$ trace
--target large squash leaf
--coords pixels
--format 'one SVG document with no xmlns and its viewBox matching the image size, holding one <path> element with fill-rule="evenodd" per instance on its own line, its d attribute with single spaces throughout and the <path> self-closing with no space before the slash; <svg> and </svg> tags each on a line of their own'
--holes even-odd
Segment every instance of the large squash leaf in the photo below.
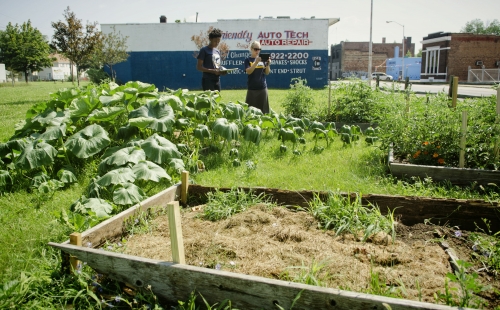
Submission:
<svg viewBox="0 0 500 310">
<path fill-rule="evenodd" d="M 159 132 L 171 132 L 172 128 L 175 123 L 175 115 L 173 110 L 171 106 L 164 101 L 159 101 L 155 99 L 153 100 L 149 100 L 146 105 L 144 105 L 135 110 L 131 111 L 129 114 L 129 122 L 131 126 L 136 126 L 142 129 L 147 127 Z"/>
<path fill-rule="evenodd" d="M 70 117 L 75 118 L 88 116 L 93 110 L 101 106 L 100 101 L 96 97 L 92 96 L 83 96 L 73 100 L 69 106 Z"/>
<path fill-rule="evenodd" d="M 76 133 L 67 140 L 65 144 L 66 148 L 79 158 L 87 158 L 96 154 L 104 149 L 111 142 L 105 129 L 100 126 L 96 124 L 92 124 L 94 125 L 90 125 Z"/>
<path fill-rule="evenodd" d="M 135 180 L 135 175 L 132 170 L 133 169 L 127 168 L 117 168 L 119 169 L 115 169 L 108 172 L 97 180 L 96 183 L 100 185 L 101 186 L 108 186 L 112 184 L 116 185 L 117 184 L 122 184 L 132 182 L 136 181 Z"/>
<path fill-rule="evenodd" d="M 99 122 L 107 122 L 115 120 L 116 118 L 122 114 L 127 111 L 125 107 L 102 107 L 104 108 L 94 110 L 94 111 L 88 116 L 87 121 Z"/>
<path fill-rule="evenodd" d="M 148 158 L 152 161 L 156 163 L 161 165 L 168 162 L 172 158 L 181 158 L 181 154 L 178 150 L 176 145 L 167 139 L 162 137 L 155 133 L 147 139 L 144 142 L 141 146 L 144 150 Z"/>
<path fill-rule="evenodd" d="M 135 175 L 136 179 L 158 182 L 163 178 L 164 178 L 170 181 L 173 179 L 169 176 L 163 168 L 152 162 L 143 160 L 137 163 L 132 169 Z"/>
<path fill-rule="evenodd" d="M 44 166 L 50 165 L 54 162 L 54 158 L 57 154 L 57 150 L 51 145 L 47 143 L 43 140 L 36 140 L 26 145 L 25 147 L 16 161 L 16 165 L 19 169 L 28 170 Z"/>
<path fill-rule="evenodd" d="M 109 203 L 102 199 L 96 198 L 87 198 L 83 196 L 71 206 L 71 210 L 84 214 L 86 214 L 89 210 L 96 214 L 97 217 L 102 218 L 110 217 L 109 216 L 113 210 L 113 206 L 109 204 Z"/>
<path fill-rule="evenodd" d="M 214 132 L 221 136 L 228 141 L 236 140 L 238 139 L 239 131 L 237 124 L 228 122 L 229 121 L 225 118 L 218 118 L 214 123 L 212 128 L 213 132 Z"/>
<path fill-rule="evenodd" d="M 113 203 L 120 205 L 132 205 L 141 202 L 146 196 L 143 190 L 137 186 L 131 183 L 125 183 L 117 186 L 113 192 Z"/>
</svg>

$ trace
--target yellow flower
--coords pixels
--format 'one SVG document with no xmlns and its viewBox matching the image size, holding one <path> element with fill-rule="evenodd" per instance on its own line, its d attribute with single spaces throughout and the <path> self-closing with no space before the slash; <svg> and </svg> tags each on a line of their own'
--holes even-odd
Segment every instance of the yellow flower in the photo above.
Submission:
<svg viewBox="0 0 500 310">
<path fill-rule="evenodd" d="M 433 156 L 433 158 L 436 158 L 440 155 L 438 153 L 434 153 Z"/>
</svg>

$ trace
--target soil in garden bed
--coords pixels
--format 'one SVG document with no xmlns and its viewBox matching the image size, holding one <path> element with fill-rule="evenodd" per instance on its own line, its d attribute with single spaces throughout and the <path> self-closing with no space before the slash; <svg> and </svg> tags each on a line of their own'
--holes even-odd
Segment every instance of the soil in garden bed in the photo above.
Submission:
<svg viewBox="0 0 500 310">
<path fill-rule="evenodd" d="M 411 226 L 397 225 L 396 239 L 393 243 L 390 236 L 380 233 L 363 242 L 358 237 L 351 234 L 336 237 L 334 232 L 317 229 L 317 221 L 306 212 L 298 212 L 279 207 L 269 209 L 263 205 L 257 205 L 244 212 L 217 222 L 200 219 L 202 206 L 182 210 L 182 225 L 186 262 L 190 265 L 224 270 L 245 274 L 292 281 L 304 277 L 313 269 L 320 270 L 314 276 L 323 286 L 360 292 L 375 293 L 376 287 L 390 296 L 435 303 L 433 294 L 439 291 L 444 292 L 446 274 L 452 271 L 448 255 L 437 241 L 437 237 L 442 236 L 447 244 L 455 251 L 458 259 L 470 261 L 472 250 L 466 239 L 468 232 L 462 230 L 458 238 L 455 234 L 458 228 L 421 224 Z M 159 260 L 171 261 L 170 238 L 167 215 L 161 215 L 154 220 L 152 233 L 128 235 L 124 253 Z M 500 290 L 500 279 L 484 272 L 479 272 L 479 281 Z M 492 309 L 499 304 L 500 297 L 491 290 L 481 295 L 490 304 L 487 308 Z M 379 285 L 370 284 L 374 279 L 378 279 Z M 473 266 L 475 271 L 483 266 Z"/>
</svg>

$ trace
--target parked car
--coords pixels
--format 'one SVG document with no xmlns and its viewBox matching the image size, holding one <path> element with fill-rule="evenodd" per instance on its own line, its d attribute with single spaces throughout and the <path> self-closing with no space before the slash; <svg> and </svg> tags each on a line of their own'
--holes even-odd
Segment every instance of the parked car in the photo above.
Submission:
<svg viewBox="0 0 500 310">
<path fill-rule="evenodd" d="M 386 74 L 387 73 L 379 72 L 373 72 L 372 75 L 372 79 L 376 80 L 377 78 L 377 76 L 380 80 L 384 80 L 389 81 L 393 80 L 393 77 Z"/>
</svg>

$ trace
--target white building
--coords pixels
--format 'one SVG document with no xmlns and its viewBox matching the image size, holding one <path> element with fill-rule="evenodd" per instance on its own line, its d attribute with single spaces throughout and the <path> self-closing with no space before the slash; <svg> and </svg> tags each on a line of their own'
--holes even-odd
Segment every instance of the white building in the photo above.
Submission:
<svg viewBox="0 0 500 310">
<path fill-rule="evenodd" d="M 5 83 L 7 81 L 6 78 L 6 73 L 5 64 L 0 64 L 0 83 Z"/>
<path fill-rule="evenodd" d="M 57 54 L 54 54 L 49 57 L 53 57 L 57 59 L 53 62 L 53 66 L 49 68 L 46 68 L 39 72 L 34 74 L 38 76 L 38 80 L 66 80 L 70 77 L 71 73 L 71 67 L 72 67 L 74 75 L 76 79 L 76 67 L 71 65 L 70 61 L 61 55 Z"/>
</svg>

